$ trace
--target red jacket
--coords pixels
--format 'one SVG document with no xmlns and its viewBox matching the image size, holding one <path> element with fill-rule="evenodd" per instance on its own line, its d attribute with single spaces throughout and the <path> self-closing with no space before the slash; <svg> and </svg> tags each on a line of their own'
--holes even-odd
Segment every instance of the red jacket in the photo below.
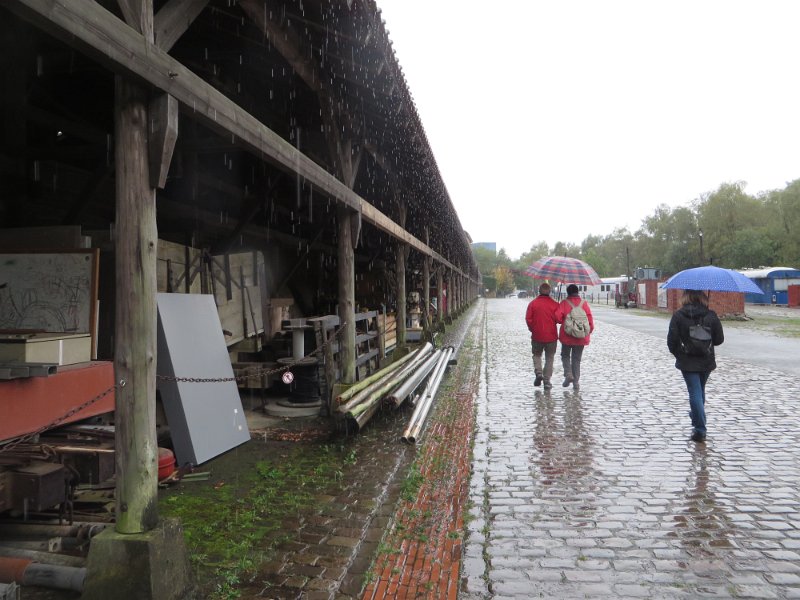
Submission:
<svg viewBox="0 0 800 600">
<path fill-rule="evenodd" d="M 541 343 L 555 342 L 558 338 L 556 314 L 559 304 L 548 295 L 539 295 L 529 303 L 526 313 L 526 322 L 531 335 L 531 340 Z"/>
<path fill-rule="evenodd" d="M 590 341 L 590 334 L 584 338 L 577 338 L 567 335 L 564 331 L 563 322 L 565 317 L 571 310 L 573 306 L 585 301 L 578 296 L 569 296 L 561 302 L 556 313 L 556 319 L 561 326 L 558 338 L 561 343 L 567 345 L 588 345 Z M 593 317 L 588 302 L 583 303 L 583 309 L 587 315 L 590 326 L 590 333 L 594 331 L 594 326 Z"/>
</svg>

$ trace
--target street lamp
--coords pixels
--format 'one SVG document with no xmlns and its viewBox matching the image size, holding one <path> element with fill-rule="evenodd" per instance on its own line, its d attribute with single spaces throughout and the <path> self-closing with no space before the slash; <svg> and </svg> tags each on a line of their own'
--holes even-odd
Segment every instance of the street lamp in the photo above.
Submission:
<svg viewBox="0 0 800 600">
<path fill-rule="evenodd" d="M 704 255 L 703 240 L 703 232 L 702 228 L 699 228 L 699 232 L 700 252 L 700 262 L 702 267 L 705 263 Z"/>
</svg>

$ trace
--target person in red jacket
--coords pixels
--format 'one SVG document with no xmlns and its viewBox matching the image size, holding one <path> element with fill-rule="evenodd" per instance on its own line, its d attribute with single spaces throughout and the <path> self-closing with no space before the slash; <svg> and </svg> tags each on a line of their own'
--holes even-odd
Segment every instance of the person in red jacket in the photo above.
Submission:
<svg viewBox="0 0 800 600">
<path fill-rule="evenodd" d="M 534 385 L 538 387 L 544 382 L 544 390 L 552 389 L 551 379 L 553 368 L 554 357 L 557 347 L 558 332 L 557 331 L 556 312 L 559 307 L 558 303 L 550 297 L 551 287 L 548 283 L 542 283 L 539 288 L 539 295 L 529 303 L 526 312 L 526 322 L 531 335 L 531 343 L 535 376 Z M 542 356 L 543 352 L 545 357 L 544 369 L 542 365 Z"/>
<path fill-rule="evenodd" d="M 568 387 L 571 383 L 575 391 L 579 390 L 580 366 L 583 350 L 590 342 L 590 335 L 594 328 L 593 317 L 588 303 L 580 297 L 577 285 L 571 283 L 567 288 L 567 297 L 560 304 L 556 314 L 557 323 L 561 324 L 559 335 L 559 340 L 561 344 L 561 356 L 565 377 L 562 387 Z M 564 330 L 564 320 L 573 308 L 581 304 L 589 322 L 589 333 L 583 338 L 578 338 L 568 335 Z"/>
</svg>

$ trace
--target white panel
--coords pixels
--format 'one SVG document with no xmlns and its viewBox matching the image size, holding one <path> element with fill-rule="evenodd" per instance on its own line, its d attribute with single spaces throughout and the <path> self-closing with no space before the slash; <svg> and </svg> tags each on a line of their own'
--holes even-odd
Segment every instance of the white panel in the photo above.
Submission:
<svg viewBox="0 0 800 600">
<path fill-rule="evenodd" d="M 159 379 L 158 386 L 170 428 L 178 464 L 200 464 L 250 439 L 249 433 L 236 382 L 178 382 Z M 159 293 L 158 298 L 158 374 L 186 378 L 216 379 L 233 377 L 233 371 L 213 297 L 209 295 Z"/>
</svg>

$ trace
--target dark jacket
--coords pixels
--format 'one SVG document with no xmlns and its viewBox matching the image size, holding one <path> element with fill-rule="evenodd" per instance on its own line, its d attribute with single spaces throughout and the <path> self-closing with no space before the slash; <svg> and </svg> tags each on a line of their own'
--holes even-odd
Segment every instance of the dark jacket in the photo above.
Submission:
<svg viewBox="0 0 800 600">
<path fill-rule="evenodd" d="M 667 339 L 668 350 L 676 357 L 675 367 L 683 371 L 694 372 L 710 372 L 716 368 L 715 356 L 713 346 L 721 345 L 724 340 L 723 328 L 716 313 L 701 304 L 688 304 L 675 311 L 670 322 Z M 696 323 L 700 323 L 710 327 L 713 345 L 709 356 L 695 356 L 686 354 L 683 350 L 681 340 L 687 340 L 689 335 L 689 327 Z"/>
<path fill-rule="evenodd" d="M 546 343 L 555 342 L 558 337 L 555 313 L 560 305 L 548 295 L 541 294 L 529 303 L 526 312 L 526 322 L 531 335 L 531 340 L 541 343 Z"/>
</svg>

